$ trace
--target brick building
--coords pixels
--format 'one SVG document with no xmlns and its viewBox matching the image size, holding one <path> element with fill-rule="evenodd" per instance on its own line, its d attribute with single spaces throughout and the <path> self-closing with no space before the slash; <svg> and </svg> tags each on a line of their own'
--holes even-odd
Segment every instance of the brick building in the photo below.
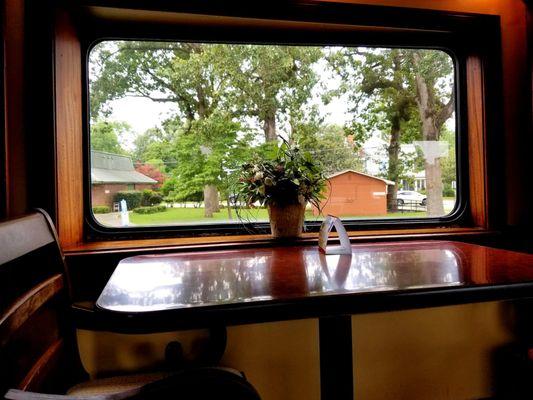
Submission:
<svg viewBox="0 0 533 400">
<path fill-rule="evenodd" d="M 147 176 L 135 171 L 131 158 L 127 156 L 91 150 L 91 184 L 92 206 L 108 206 L 113 211 L 113 201 L 115 193 L 126 190 L 136 190 L 151 189 L 157 181 Z"/>
<path fill-rule="evenodd" d="M 388 185 L 394 185 L 394 182 L 355 171 L 351 170 L 346 170 L 334 174 L 328 177 L 327 191 L 321 205 L 323 215 L 329 214 L 337 216 L 384 216 L 387 212 L 387 205 L 386 198 Z M 313 212 L 315 216 L 319 214 L 319 210 L 313 207 Z"/>
</svg>

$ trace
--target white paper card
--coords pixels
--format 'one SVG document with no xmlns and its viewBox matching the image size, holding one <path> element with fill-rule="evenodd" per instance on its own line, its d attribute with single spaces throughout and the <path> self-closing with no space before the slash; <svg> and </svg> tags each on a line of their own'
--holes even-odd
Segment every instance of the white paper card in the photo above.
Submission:
<svg viewBox="0 0 533 400">
<path fill-rule="evenodd" d="M 319 249 L 326 254 L 351 254 L 352 251 L 350 241 L 344 226 L 339 218 L 328 214 L 324 220 L 321 226 L 319 234 Z M 329 235 L 334 226 L 336 230 L 340 241 L 340 246 L 327 246 Z"/>
</svg>

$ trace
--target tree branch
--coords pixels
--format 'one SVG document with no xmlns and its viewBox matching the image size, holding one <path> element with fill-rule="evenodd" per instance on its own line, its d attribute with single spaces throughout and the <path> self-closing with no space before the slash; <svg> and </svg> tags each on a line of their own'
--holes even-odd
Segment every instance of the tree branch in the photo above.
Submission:
<svg viewBox="0 0 533 400">
<path fill-rule="evenodd" d="M 452 91 L 452 93 L 449 100 L 446 104 L 440 111 L 437 115 L 435 119 L 437 127 L 441 127 L 450 117 L 453 113 L 455 109 L 455 105 L 454 94 Z"/>
</svg>

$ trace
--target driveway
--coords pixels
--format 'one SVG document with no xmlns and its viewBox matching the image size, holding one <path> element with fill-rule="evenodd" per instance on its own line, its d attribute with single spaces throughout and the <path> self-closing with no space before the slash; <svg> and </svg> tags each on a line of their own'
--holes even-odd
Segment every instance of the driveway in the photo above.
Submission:
<svg viewBox="0 0 533 400">
<path fill-rule="evenodd" d="M 122 227 L 121 217 L 120 216 L 120 212 L 112 212 L 114 213 L 98 214 L 94 214 L 94 216 L 97 222 L 98 222 L 102 225 L 108 227 Z M 134 226 L 131 222 L 129 226 Z"/>
</svg>

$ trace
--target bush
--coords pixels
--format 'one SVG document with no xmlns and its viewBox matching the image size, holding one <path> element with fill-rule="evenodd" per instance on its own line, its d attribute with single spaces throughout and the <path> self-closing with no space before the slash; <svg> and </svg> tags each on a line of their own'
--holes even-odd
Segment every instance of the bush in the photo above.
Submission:
<svg viewBox="0 0 533 400">
<path fill-rule="evenodd" d="M 450 184 L 445 184 L 443 188 L 443 196 L 446 197 L 455 197 L 455 191 L 451 186 Z"/>
<path fill-rule="evenodd" d="M 99 205 L 92 207 L 92 210 L 93 214 L 101 214 L 108 213 L 110 212 L 110 208 L 108 206 L 102 205 Z"/>
<path fill-rule="evenodd" d="M 174 202 L 176 201 L 176 193 L 172 191 L 170 191 L 167 196 L 164 197 L 163 200 L 164 201 L 172 207 Z"/>
<path fill-rule="evenodd" d="M 143 214 L 152 214 L 165 211 L 167 206 L 163 205 L 157 205 L 155 206 L 151 206 L 139 207 L 133 210 L 134 213 Z"/>
<path fill-rule="evenodd" d="M 135 190 L 131 190 L 129 191 L 120 191 L 116 193 L 114 197 L 114 201 L 119 203 L 123 200 L 125 200 L 128 208 L 128 210 L 133 210 L 141 205 L 142 196 L 142 192 Z"/>
<path fill-rule="evenodd" d="M 158 193 L 154 191 L 148 189 L 144 189 L 142 193 L 141 205 L 144 206 L 153 206 L 161 203 L 163 199 L 163 197 Z"/>
</svg>

